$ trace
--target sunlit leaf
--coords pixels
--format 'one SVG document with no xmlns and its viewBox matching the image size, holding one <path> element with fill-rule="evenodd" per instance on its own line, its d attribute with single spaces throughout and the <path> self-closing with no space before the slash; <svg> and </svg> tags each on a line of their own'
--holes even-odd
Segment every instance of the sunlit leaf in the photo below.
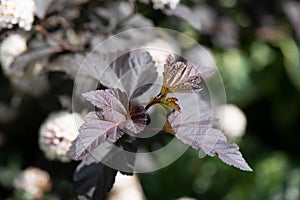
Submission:
<svg viewBox="0 0 300 200">
<path fill-rule="evenodd" d="M 177 61 L 176 63 L 174 56 L 170 54 L 167 59 L 166 63 L 164 66 L 163 80 L 163 84 L 162 93 L 165 94 L 169 92 L 174 92 L 178 93 L 191 92 L 200 91 L 202 88 L 200 84 L 201 84 L 204 79 L 209 77 L 213 75 L 216 69 L 212 68 L 204 67 L 199 67 L 189 62 L 183 62 Z"/>
<path fill-rule="evenodd" d="M 108 137 L 110 137 L 113 139 L 117 139 L 124 134 L 119 128 L 117 123 L 103 120 L 96 112 L 89 112 L 84 119 L 84 124 L 80 127 L 79 131 L 80 133 L 78 137 L 74 140 L 70 149 L 68 152 L 67 156 L 75 160 L 80 160 L 91 153 L 102 143 L 105 142 Z"/>
<path fill-rule="evenodd" d="M 237 145 L 233 144 L 227 142 L 227 139 L 224 134 L 220 131 L 212 127 L 216 121 L 212 118 L 209 109 L 204 108 L 200 110 L 196 109 L 191 109 L 186 106 L 182 106 L 182 112 L 175 111 L 169 115 L 168 119 L 173 131 L 175 132 L 175 136 L 184 143 L 189 145 L 196 149 L 201 149 L 207 154 L 211 156 L 217 155 L 224 163 L 234 166 L 242 170 L 248 171 L 252 171 L 242 156 Z M 200 109 L 206 104 L 198 101 L 193 104 L 198 105 Z M 180 102 L 184 104 L 186 102 Z"/>
<path fill-rule="evenodd" d="M 126 121 L 128 113 L 129 113 L 129 100 L 126 94 L 127 93 L 125 93 L 118 89 L 108 89 L 106 90 L 97 90 L 84 93 L 83 96 L 95 106 L 100 109 L 102 115 L 104 120 L 120 123 Z"/>
<path fill-rule="evenodd" d="M 79 131 L 80 133 L 73 143 L 68 153 L 68 156 L 73 159 L 78 160 L 83 159 L 87 155 L 93 152 L 101 143 L 105 142 L 108 137 L 114 140 L 119 139 L 124 133 L 124 127 L 134 133 L 138 133 L 142 131 L 146 125 L 147 118 L 144 107 L 141 106 L 137 107 L 130 107 L 129 103 L 129 99 L 125 92 L 118 89 L 108 89 L 106 90 L 97 90 L 88 92 L 82 95 L 95 106 L 100 109 L 97 111 L 89 112 L 84 119 L 84 124 L 80 127 Z"/>
</svg>

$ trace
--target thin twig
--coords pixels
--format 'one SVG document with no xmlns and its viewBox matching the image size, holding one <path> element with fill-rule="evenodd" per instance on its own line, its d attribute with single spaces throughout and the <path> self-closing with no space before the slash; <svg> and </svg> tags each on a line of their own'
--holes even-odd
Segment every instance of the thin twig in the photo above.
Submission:
<svg viewBox="0 0 300 200">
<path fill-rule="evenodd" d="M 157 95 L 149 102 L 148 103 L 145 108 L 145 110 L 147 110 L 152 106 L 156 104 L 161 102 L 161 99 L 165 97 L 166 96 L 161 94 L 163 93 L 160 93 Z"/>
<path fill-rule="evenodd" d="M 67 44 L 61 40 L 57 38 L 49 32 L 46 29 L 39 25 L 35 25 L 37 26 L 34 26 L 34 30 L 35 30 L 40 33 L 47 37 L 53 41 L 58 44 L 65 50 L 73 52 L 77 52 L 78 50 L 78 49 Z"/>
</svg>

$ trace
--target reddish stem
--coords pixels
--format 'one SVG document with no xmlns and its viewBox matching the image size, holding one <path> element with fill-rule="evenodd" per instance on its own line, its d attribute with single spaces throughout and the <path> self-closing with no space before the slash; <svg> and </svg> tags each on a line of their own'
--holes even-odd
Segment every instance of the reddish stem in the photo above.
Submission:
<svg viewBox="0 0 300 200">
<path fill-rule="evenodd" d="M 78 50 L 76 48 L 69 45 L 55 37 L 49 32 L 46 29 L 39 25 L 35 25 L 37 26 L 34 26 L 34 30 L 35 30 L 40 33 L 47 37 L 53 41 L 58 44 L 65 50 L 73 52 L 77 52 Z"/>
</svg>

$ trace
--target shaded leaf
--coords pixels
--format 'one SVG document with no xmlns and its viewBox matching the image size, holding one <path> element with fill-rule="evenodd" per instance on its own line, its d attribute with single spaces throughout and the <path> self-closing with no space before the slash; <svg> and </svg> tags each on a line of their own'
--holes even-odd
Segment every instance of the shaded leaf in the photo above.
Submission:
<svg viewBox="0 0 300 200">
<path fill-rule="evenodd" d="M 119 147 L 117 148 L 113 148 L 110 152 L 106 159 L 110 159 L 105 161 L 105 163 L 109 163 L 111 167 L 112 166 L 118 166 L 118 169 L 122 174 L 127 175 L 133 175 L 135 161 L 137 149 L 137 142 L 136 138 L 127 134 L 124 134 L 115 144 Z"/>
<path fill-rule="evenodd" d="M 109 88 L 118 88 L 125 91 L 130 98 L 134 98 L 139 96 L 148 90 L 155 81 L 157 77 L 157 74 L 154 61 L 153 62 L 152 58 L 149 53 L 141 51 L 135 51 L 127 53 L 124 53 L 122 51 L 111 53 L 91 53 L 88 58 L 83 64 L 83 69 L 82 67 L 81 73 L 85 73 L 93 77 L 97 80 L 103 85 Z"/>
<path fill-rule="evenodd" d="M 75 78 L 79 69 L 81 64 L 85 58 L 85 56 L 81 54 L 66 54 L 68 55 L 64 55 L 60 56 L 56 59 L 47 65 L 45 68 L 46 71 L 59 71 L 64 72 L 74 78 Z"/>
<path fill-rule="evenodd" d="M 127 93 L 129 97 L 133 98 L 139 96 L 149 89 L 155 81 L 157 77 L 157 73 L 154 62 L 151 56 L 148 52 L 142 51 L 133 51 L 126 55 L 126 57 L 123 61 L 123 63 L 118 63 L 118 59 L 112 66 L 117 73 L 118 76 L 121 80 L 124 89 Z"/>
<path fill-rule="evenodd" d="M 34 48 L 17 57 L 12 64 L 11 68 L 12 68 L 13 73 L 20 75 L 24 75 L 23 74 L 28 68 L 32 66 L 33 63 L 44 58 L 48 58 L 50 55 L 54 53 L 58 50 L 57 47 L 49 46 L 46 46 L 42 47 Z"/>
<path fill-rule="evenodd" d="M 66 6 L 71 5 L 77 5 L 82 4 L 88 2 L 88 0 L 49 0 L 34 0 L 36 8 L 35 9 L 35 15 L 40 19 L 44 19 L 46 15 L 55 12 L 59 12 L 63 10 Z"/>
<path fill-rule="evenodd" d="M 77 5 L 82 4 L 88 2 L 88 0 L 49 0 L 34 0 L 35 4 L 35 15 L 40 19 L 44 19 L 46 15 L 54 12 L 61 11 L 67 6 L 70 5 Z"/>
<path fill-rule="evenodd" d="M 53 2 L 53 0 L 34 0 L 35 4 L 35 15 L 40 19 L 44 19 L 44 18 L 46 15 L 49 7 Z"/>
<path fill-rule="evenodd" d="M 110 191 L 113 186 L 117 172 L 118 171 L 114 169 L 104 165 L 100 163 L 98 164 L 104 167 L 101 168 L 101 176 L 100 174 L 97 182 L 97 186 L 94 192 L 93 197 L 92 199 L 95 200 L 104 199 L 106 193 Z"/>
<path fill-rule="evenodd" d="M 147 123 L 147 117 L 145 108 L 142 106 L 131 106 L 130 108 L 130 112 L 131 120 L 128 120 L 125 126 L 126 127 L 130 130 L 134 132 L 134 133 L 138 133 L 142 131 L 145 127 Z"/>
<path fill-rule="evenodd" d="M 106 193 L 110 191 L 115 181 L 115 177 L 117 173 L 117 170 L 111 168 L 101 163 L 101 162 L 97 163 L 92 157 L 88 157 L 79 164 L 74 174 L 73 179 L 76 185 L 76 192 L 80 200 L 97 199 L 104 199 Z"/>
<path fill-rule="evenodd" d="M 128 135 L 123 135 L 115 144 L 118 148 L 111 146 L 112 147 L 100 162 L 92 156 L 87 157 L 78 165 L 74 174 L 73 179 L 76 185 L 76 192 L 80 200 L 97 199 L 103 199 L 106 193 L 110 191 L 113 185 L 117 171 L 119 170 L 122 174 L 129 175 L 133 175 L 133 168 L 135 160 L 135 154 L 137 151 L 137 145 L 136 138 Z M 118 170 L 111 167 L 108 166 L 118 166 Z"/>
<path fill-rule="evenodd" d="M 94 52 L 89 53 L 87 59 L 83 61 L 82 66 L 80 69 L 79 73 L 85 75 L 91 76 L 102 84 L 108 87 L 112 87 L 118 82 L 118 78 L 116 74 L 113 69 L 109 67 L 110 64 L 118 58 L 121 54 L 121 52 L 102 53 Z"/>
<path fill-rule="evenodd" d="M 179 61 L 176 62 L 174 56 L 170 54 L 167 59 L 165 66 L 164 64 L 163 82 L 163 86 L 161 92 L 161 93 L 165 95 L 170 92 L 182 93 L 187 92 L 200 91 L 202 88 L 200 84 L 201 84 L 202 80 L 211 76 L 214 74 L 215 70 L 214 68 L 203 67 L 199 67 L 189 62 L 184 63 Z"/>
</svg>

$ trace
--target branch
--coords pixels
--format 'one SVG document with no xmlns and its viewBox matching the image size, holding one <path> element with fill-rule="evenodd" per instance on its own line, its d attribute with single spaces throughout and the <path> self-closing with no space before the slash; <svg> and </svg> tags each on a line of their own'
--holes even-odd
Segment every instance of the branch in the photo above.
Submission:
<svg viewBox="0 0 300 200">
<path fill-rule="evenodd" d="M 57 38 L 49 32 L 46 29 L 39 25 L 37 25 L 33 27 L 34 30 L 38 32 L 47 37 L 53 41 L 58 44 L 65 50 L 73 52 L 77 52 L 78 50 L 78 49 L 67 44 L 63 41 Z"/>
</svg>

